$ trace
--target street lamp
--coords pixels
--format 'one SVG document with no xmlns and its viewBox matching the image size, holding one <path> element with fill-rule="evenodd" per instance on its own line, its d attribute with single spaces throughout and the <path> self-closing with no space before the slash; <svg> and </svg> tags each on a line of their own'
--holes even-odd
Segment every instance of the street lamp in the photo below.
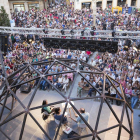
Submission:
<svg viewBox="0 0 140 140">
<path fill-rule="evenodd" d="M 98 0 L 93 0 L 93 15 L 94 21 L 93 22 L 93 26 L 96 26 L 96 4 Z"/>
</svg>

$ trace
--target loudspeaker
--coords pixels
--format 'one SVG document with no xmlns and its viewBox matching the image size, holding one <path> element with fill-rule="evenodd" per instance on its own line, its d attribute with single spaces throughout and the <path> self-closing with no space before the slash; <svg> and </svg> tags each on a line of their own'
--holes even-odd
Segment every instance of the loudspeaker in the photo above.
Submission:
<svg viewBox="0 0 140 140">
<path fill-rule="evenodd" d="M 0 34 L 0 46 L 1 44 L 0 48 L 1 46 L 1 51 L 5 53 L 7 52 L 8 48 L 8 35 L 6 34 Z"/>
<path fill-rule="evenodd" d="M 29 85 L 23 85 L 20 87 L 20 91 L 23 93 L 29 93 L 31 90 L 31 86 Z"/>
</svg>

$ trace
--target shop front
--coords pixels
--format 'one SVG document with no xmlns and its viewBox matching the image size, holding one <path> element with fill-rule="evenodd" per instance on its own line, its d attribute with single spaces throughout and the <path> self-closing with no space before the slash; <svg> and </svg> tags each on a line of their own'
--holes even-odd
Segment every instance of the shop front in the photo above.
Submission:
<svg viewBox="0 0 140 140">
<path fill-rule="evenodd" d="M 137 0 L 132 0 L 131 2 L 131 6 L 136 6 L 136 4 Z"/>
<path fill-rule="evenodd" d="M 86 3 L 82 3 L 82 9 L 86 8 L 89 9 L 91 8 L 91 2 L 84 2 Z"/>
<path fill-rule="evenodd" d="M 126 4 L 126 0 L 118 0 L 118 5 L 116 6 L 120 6 L 124 7 Z"/>
<path fill-rule="evenodd" d="M 22 1 L 19 0 L 18 2 L 15 0 L 9 0 L 10 11 L 12 12 L 17 11 L 27 11 L 31 9 L 38 9 L 43 10 L 45 6 L 44 0 L 27 0 L 29 1 L 22 0 L 24 1 L 20 0 Z"/>
<path fill-rule="evenodd" d="M 110 8 L 112 7 L 112 0 L 107 0 L 107 7 Z"/>
<path fill-rule="evenodd" d="M 98 1 L 96 4 L 97 7 L 102 7 L 102 1 Z"/>
<path fill-rule="evenodd" d="M 24 3 L 13 3 L 13 7 L 15 12 L 24 11 L 25 10 Z"/>
<path fill-rule="evenodd" d="M 39 9 L 39 2 L 28 2 L 28 8 L 31 9 Z"/>
</svg>

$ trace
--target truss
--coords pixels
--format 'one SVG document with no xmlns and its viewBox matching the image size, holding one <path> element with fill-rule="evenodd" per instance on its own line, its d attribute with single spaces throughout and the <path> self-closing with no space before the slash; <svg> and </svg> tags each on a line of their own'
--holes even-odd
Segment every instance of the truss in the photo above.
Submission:
<svg viewBox="0 0 140 140">
<path fill-rule="evenodd" d="M 89 33 L 93 30 L 84 30 L 84 31 L 84 35 L 81 35 L 81 31 L 83 31 L 83 30 L 73 30 L 73 34 L 69 33 L 72 31 L 70 30 L 65 29 L 64 31 L 64 35 L 62 35 L 61 30 L 62 29 L 54 29 L 46 28 L 48 29 L 40 28 L 27 28 L 11 27 L 6 27 L 0 26 L 0 31 L 1 33 L 14 34 L 22 34 L 29 35 L 27 34 L 39 35 L 45 37 L 52 37 L 56 38 L 56 37 L 58 38 L 66 36 L 66 37 L 73 38 L 78 39 L 76 38 L 83 37 L 88 37 L 89 39 L 92 38 L 101 38 L 118 39 L 140 39 L 140 31 L 115 31 L 115 35 L 116 36 L 112 37 L 112 32 L 114 31 L 110 30 L 97 30 L 93 32 L 97 33 L 97 34 L 93 36 Z M 123 36 L 124 33 L 128 34 L 125 36 Z M 44 31 L 47 31 L 47 34 L 44 33 Z"/>
<path fill-rule="evenodd" d="M 51 59 L 46 62 L 47 61 L 32 62 L 34 63 L 25 64 L 20 68 L 8 77 L 5 71 L 3 61 L 1 61 L 2 67 L 5 75 L 6 82 L 5 87 L 1 95 L 0 96 L 0 102 L 2 106 L 2 108 L 0 112 L 0 131 L 4 136 L 10 140 L 12 139 L 2 130 L 3 126 L 10 121 L 23 114 L 24 114 L 24 117 L 21 129 L 20 131 L 19 140 L 21 140 L 23 136 L 24 130 L 26 123 L 27 116 L 30 116 L 45 135 L 49 140 L 53 140 L 52 139 L 49 135 L 39 123 L 35 118 L 35 116 L 30 112 L 33 110 L 40 109 L 43 107 L 52 105 L 56 105 L 61 103 L 65 103 L 65 107 L 64 109 L 62 118 L 59 124 L 58 128 L 54 137 L 54 140 L 56 140 L 60 129 L 65 112 L 68 104 L 70 104 L 74 110 L 81 118 L 87 126 L 91 132 L 87 135 L 80 136 L 73 138 L 72 139 L 72 140 L 85 138 L 93 136 L 92 137 L 93 140 L 97 139 L 101 140 L 99 134 L 110 130 L 118 127 L 118 133 L 117 140 L 120 140 L 122 128 L 130 135 L 130 139 L 133 139 L 133 120 L 132 122 L 133 111 L 127 101 L 124 92 L 123 92 L 121 84 L 116 81 L 104 73 L 100 70 L 78 59 Z M 72 103 L 72 101 L 84 100 L 93 99 L 97 99 L 95 98 L 100 98 L 100 105 L 99 110 L 97 113 L 97 118 L 95 128 L 92 128 L 91 126 L 83 117 Z M 50 103 L 47 105 L 31 107 L 31 105 L 37 92 L 38 88 L 40 84 L 41 80 L 44 80 L 52 86 L 58 93 L 60 95 L 64 98 L 61 100 L 56 102 Z M 74 86 L 78 75 L 79 75 L 84 78 L 85 81 L 93 88 L 99 93 L 99 96 L 88 97 L 76 98 L 72 98 L 71 96 L 72 90 Z M 47 78 L 48 76 L 53 75 L 65 74 L 67 73 L 73 73 L 74 75 L 74 79 L 71 86 L 70 87 L 70 91 L 66 97 L 56 86 L 54 86 Z M 27 106 L 24 105 L 24 104 L 18 97 L 15 93 L 13 89 L 22 85 L 30 82 L 35 80 L 38 79 L 39 81 L 37 85 L 32 93 L 31 97 Z M 103 103 L 107 104 L 107 105 L 117 121 L 117 125 L 98 131 L 98 125 L 101 120 L 101 113 L 103 109 Z M 83 73 L 87 73 L 98 74 L 103 75 L 103 89 L 104 90 L 100 91 L 89 81 L 84 77 Z M 105 81 L 108 80 L 115 89 L 117 91 L 117 95 L 121 98 L 110 97 L 105 95 Z M 107 99 L 112 99 L 123 102 L 122 103 L 122 107 L 121 118 L 118 118 L 117 114 L 112 107 Z M 60 64 L 70 69 L 68 70 L 70 71 L 65 71 L 61 72 L 48 74 L 49 70 L 56 64 Z M 21 105 L 24 110 L 19 113 L 18 114 L 11 117 L 9 117 L 13 110 L 14 98 L 16 98 L 17 102 Z M 34 68 L 35 65 L 44 65 L 48 64 L 49 62 L 49 68 L 42 74 L 39 70 Z M 34 72 L 38 75 L 34 78 L 29 79 L 26 81 L 24 81 L 24 73 L 29 73 L 29 74 Z M 130 130 L 124 125 L 123 124 L 124 114 L 125 110 L 127 115 L 127 120 L 129 124 Z M 82 64 L 83 66 L 91 68 L 95 72 L 80 70 L 79 68 L 79 64 Z M 6 103 L 6 102 L 9 97 L 13 98 L 12 99 L 11 108 L 7 108 Z M 4 119 L 3 120 L 4 109 L 8 109 L 9 111 Z M 73 63 L 76 65 L 76 69 L 71 68 L 70 64 Z M 121 93 L 117 89 L 116 84 L 120 87 L 121 91 Z M 20 75 L 16 78 L 14 78 L 16 74 L 17 74 L 20 73 Z M 23 77 L 20 82 L 18 82 L 19 80 L 22 76 L 23 76 Z M 129 115 L 128 110 L 129 109 L 131 113 L 131 115 Z M 1 60 L 2 60 L 2 55 L 0 51 Z M 10 80 L 13 79 L 12 83 Z"/>
</svg>

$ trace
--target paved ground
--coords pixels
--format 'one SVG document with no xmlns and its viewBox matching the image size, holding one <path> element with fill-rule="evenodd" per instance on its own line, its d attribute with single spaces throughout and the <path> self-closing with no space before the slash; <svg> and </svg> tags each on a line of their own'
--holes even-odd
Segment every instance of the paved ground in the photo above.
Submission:
<svg viewBox="0 0 140 140">
<path fill-rule="evenodd" d="M 23 136 L 23 140 L 47 140 L 47 139 L 43 133 L 30 116 L 28 114 L 24 130 Z M 75 101 L 74 104 L 77 109 L 81 108 L 79 107 L 84 107 L 87 112 L 89 112 L 90 116 L 89 123 L 92 127 L 94 130 L 100 103 L 100 101 L 96 101 L 89 99 L 91 100 L 83 100 Z M 20 115 L 20 116 L 10 121 L 3 126 L 2 125 L 2 130 L 13 140 L 18 140 L 22 126 L 24 115 Z M 31 112 L 31 113 L 48 134 L 53 139 L 56 132 L 56 124 L 53 118 L 54 117 L 51 117 L 45 121 L 42 120 L 42 118 L 41 109 L 37 109 L 29 112 Z M 31 107 L 33 107 L 41 105 L 43 100 L 47 99 L 49 103 L 55 102 L 64 99 L 56 92 L 51 90 L 50 92 L 46 91 L 38 90 L 36 94 L 32 103 Z M 117 122 L 111 112 L 107 105 L 104 102 L 100 120 L 100 122 L 98 127 L 98 131 L 105 129 L 117 124 Z M 138 118 L 139 110 L 134 110 L 134 140 L 140 140 L 140 132 L 139 134 L 140 127 L 140 123 L 138 123 L 140 119 Z M 118 127 L 107 132 L 105 132 L 99 135 L 99 137 L 103 140 L 117 140 L 117 137 Z M 30 94 L 25 94 L 18 92 L 17 91 L 17 95 L 26 107 L 27 106 L 32 95 L 32 91 Z M 24 110 L 17 102 L 14 105 L 14 109 L 12 113 L 9 117 L 9 118 L 15 115 Z M 77 85 L 81 78 L 82 77 L 78 76 L 75 84 L 72 91 L 71 97 L 76 97 L 77 91 Z M 70 119 L 68 119 L 69 123 L 69 126 L 73 128 L 73 130 L 79 133 L 79 131 L 77 128 L 77 124 L 73 121 Z M 122 108 L 118 106 L 112 105 L 112 106 L 120 119 Z M 121 140 L 128 140 L 129 136 L 126 132 L 125 130 L 122 130 L 121 136 Z M 67 138 L 67 135 L 62 132 L 63 127 L 59 132 L 59 135 L 57 139 L 60 140 Z M 129 126 L 125 115 L 123 123 L 126 127 Z M 4 135 L 0 133 L 0 140 L 6 140 L 5 136 Z M 9 98 L 8 97 L 7 106 L 10 105 L 11 99 Z M 80 135 L 84 135 L 88 133 L 84 130 Z M 9 110 L 5 109 L 3 119 L 8 111 Z M 63 109 L 62 104 L 58 104 L 57 107 L 60 106 L 63 112 Z M 71 114 L 73 118 L 74 118 L 74 113 L 72 109 L 71 110 Z M 84 139 L 86 140 L 90 140 L 93 138 L 91 137 Z M 87 129 L 89 135 L 92 132 L 88 129 Z M 70 113 L 68 109 L 67 110 L 69 116 L 70 114 Z M 81 95 L 86 97 L 86 94 Z M 95 54 L 91 57 L 94 58 Z M 68 95 L 68 92 L 65 94 Z M 0 109 L 1 111 L 1 107 L 0 105 Z"/>
</svg>

